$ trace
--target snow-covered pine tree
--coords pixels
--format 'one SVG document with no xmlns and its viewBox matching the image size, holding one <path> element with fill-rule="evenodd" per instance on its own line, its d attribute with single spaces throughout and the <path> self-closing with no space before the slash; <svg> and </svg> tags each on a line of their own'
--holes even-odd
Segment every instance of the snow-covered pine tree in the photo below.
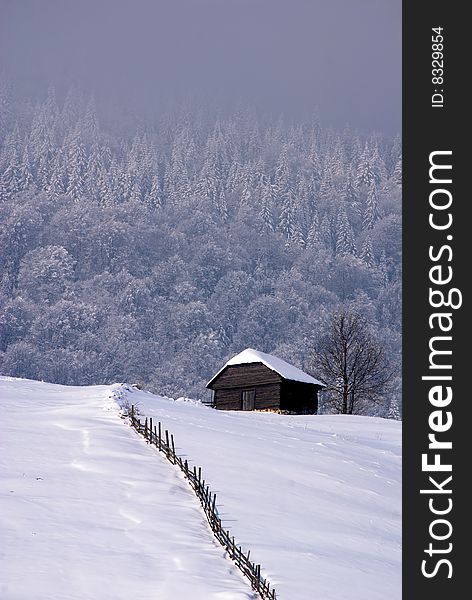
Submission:
<svg viewBox="0 0 472 600">
<path fill-rule="evenodd" d="M 281 202 L 280 209 L 279 224 L 278 228 L 289 240 L 292 239 L 296 229 L 295 222 L 295 210 L 294 199 L 292 191 L 289 189 L 283 196 L 280 200 Z"/>
<path fill-rule="evenodd" d="M 254 195 L 253 175 L 253 171 L 251 165 L 244 165 L 242 173 L 243 179 L 243 183 L 240 198 L 240 203 L 243 205 L 248 205 L 252 203 Z"/>
<path fill-rule="evenodd" d="M 21 164 L 18 157 L 17 151 L 16 150 L 11 154 L 9 163 L 1 178 L 0 192 L 4 200 L 10 197 L 21 190 Z"/>
<path fill-rule="evenodd" d="M 363 230 L 371 230 L 380 217 L 378 203 L 378 196 L 377 185 L 374 179 L 369 186 L 367 192 L 367 198 L 365 204 L 363 218 Z"/>
<path fill-rule="evenodd" d="M 336 255 L 341 256 L 356 255 L 356 250 L 353 231 L 347 216 L 346 207 L 342 203 L 339 209 L 336 222 Z"/>
<path fill-rule="evenodd" d="M 356 178 L 355 182 L 358 189 L 363 186 L 368 187 L 375 181 L 376 177 L 373 166 L 371 156 L 371 152 L 369 146 L 365 143 L 364 149 L 361 155 L 357 168 Z"/>
<path fill-rule="evenodd" d="M 398 133 L 392 141 L 389 149 L 385 153 L 384 159 L 386 166 L 388 174 L 392 175 L 396 164 L 398 160 L 402 153 L 402 141 L 401 137 Z"/>
<path fill-rule="evenodd" d="M 98 186 L 100 174 L 103 168 L 102 157 L 98 144 L 94 143 L 90 150 L 84 175 L 86 191 L 89 197 L 95 201 L 99 201 L 100 194 Z"/>
<path fill-rule="evenodd" d="M 354 207 L 358 204 L 358 198 L 356 190 L 355 177 L 353 173 L 352 167 L 349 167 L 344 175 L 344 182 L 343 199 L 349 206 Z"/>
<path fill-rule="evenodd" d="M 399 404 L 399 400 L 396 394 L 394 394 L 391 399 L 389 405 L 389 409 L 387 414 L 387 418 L 400 421 L 402 419 Z"/>
<path fill-rule="evenodd" d="M 274 197 L 277 205 L 281 207 L 285 199 L 289 194 L 291 190 L 290 181 L 290 175 L 287 152 L 287 147 L 284 145 L 280 154 L 276 167 L 274 175 Z"/>
<path fill-rule="evenodd" d="M 138 179 L 136 179 L 132 187 L 130 195 L 130 200 L 134 202 L 141 202 L 142 198 L 142 192 L 140 184 Z"/>
<path fill-rule="evenodd" d="M 389 271 L 388 264 L 385 251 L 382 249 L 379 260 L 379 266 L 378 266 L 382 284 L 385 288 L 389 283 L 390 278 L 389 275 Z"/>
<path fill-rule="evenodd" d="M 402 157 L 401 154 L 395 166 L 393 174 L 393 180 L 398 187 L 402 187 Z"/>
<path fill-rule="evenodd" d="M 43 189 L 47 183 L 49 175 L 49 164 L 56 149 L 56 141 L 53 134 L 54 124 L 51 120 L 51 112 L 46 109 L 44 104 L 38 103 L 34 109 L 31 125 L 31 129 L 28 138 L 29 152 L 34 178 L 39 189 Z"/>
<path fill-rule="evenodd" d="M 118 186 L 119 191 L 118 198 L 122 201 L 126 201 L 130 199 L 132 194 L 133 186 L 133 179 L 129 172 L 123 170 L 119 173 L 118 178 Z"/>
<path fill-rule="evenodd" d="M 81 138 L 80 130 L 77 126 L 67 142 L 65 159 L 66 161 L 66 166 L 67 180 L 66 193 L 74 202 L 78 202 L 84 195 L 86 190 L 85 181 L 86 157 L 84 145 Z"/>
<path fill-rule="evenodd" d="M 103 166 L 99 173 L 98 178 L 97 185 L 98 201 L 100 205 L 107 206 L 111 206 L 113 203 L 113 196 L 112 189 L 110 183 L 110 178 L 109 174 L 104 166 Z"/>
<path fill-rule="evenodd" d="M 159 177 L 156 172 L 152 178 L 151 184 L 151 188 L 145 198 L 145 202 L 148 207 L 154 210 L 162 209 L 163 202 L 162 191 L 160 187 Z"/>
<path fill-rule="evenodd" d="M 52 163 L 54 159 L 55 149 L 50 136 L 46 135 L 41 148 L 41 152 L 38 158 L 36 176 L 36 181 L 39 189 L 46 190 L 51 176 Z"/>
<path fill-rule="evenodd" d="M 308 166 L 310 173 L 314 180 L 318 185 L 321 180 L 322 174 L 321 163 L 317 146 L 316 140 L 313 140 L 309 151 L 308 160 Z"/>
<path fill-rule="evenodd" d="M 219 154 L 218 147 L 218 141 L 213 135 L 208 141 L 206 147 L 204 160 L 197 185 L 197 190 L 198 194 L 207 199 L 212 206 L 216 206 L 217 201 L 221 184 L 222 172 L 222 158 Z"/>
<path fill-rule="evenodd" d="M 26 190 L 33 184 L 33 177 L 31 172 L 31 168 L 28 149 L 28 145 L 25 145 L 22 157 L 20 166 L 19 181 L 19 187 L 21 191 Z"/>
<path fill-rule="evenodd" d="M 64 154 L 61 148 L 56 153 L 51 168 L 51 174 L 46 191 L 50 197 L 56 199 L 67 191 L 65 183 L 67 178 L 65 165 Z"/>
<path fill-rule="evenodd" d="M 108 144 L 101 144 L 103 145 L 99 146 L 100 150 L 100 161 L 101 163 L 105 169 L 109 169 L 112 161 L 112 155 L 110 147 Z"/>
<path fill-rule="evenodd" d="M 234 162 L 231 166 L 229 170 L 228 175 L 226 182 L 226 190 L 227 194 L 231 194 L 240 188 L 243 184 L 243 170 L 242 165 L 238 162 Z"/>
<path fill-rule="evenodd" d="M 387 176 L 387 172 L 385 162 L 382 157 L 379 150 L 378 143 L 374 143 L 370 159 L 374 176 L 375 183 L 379 186 L 384 182 Z"/>
<path fill-rule="evenodd" d="M 343 158 L 342 145 L 340 140 L 338 139 L 335 144 L 333 151 L 328 158 L 327 163 L 326 169 L 330 175 L 330 179 L 336 187 L 340 186 L 344 179 L 345 174 L 345 170 L 343 162 Z"/>
<path fill-rule="evenodd" d="M 216 209 L 217 207 L 218 212 L 222 218 L 224 222 L 226 222 L 228 218 L 228 209 L 227 205 L 226 196 L 224 189 L 222 188 L 219 193 L 217 200 Z"/>
<path fill-rule="evenodd" d="M 306 247 L 306 241 L 305 237 L 304 232 L 302 229 L 300 222 L 296 219 L 294 225 L 294 231 L 292 235 L 291 240 L 294 244 L 299 246 L 303 248 Z"/>
<path fill-rule="evenodd" d="M 16 122 L 13 128 L 6 136 L 3 140 L 2 149 L 0 156 L 0 172 L 3 173 L 8 167 L 10 165 L 12 156 L 15 155 L 19 157 L 21 150 L 22 145 L 20 132 L 18 124 Z"/>
<path fill-rule="evenodd" d="M 266 227 L 271 231 L 275 231 L 275 226 L 273 210 L 273 200 L 272 185 L 269 178 L 265 174 L 262 178 L 261 185 L 259 186 L 260 194 L 260 215 Z"/>
<path fill-rule="evenodd" d="M 329 171 L 325 171 L 322 176 L 320 184 L 319 193 L 319 198 L 326 208 L 330 209 L 336 201 L 337 196 L 335 188 Z"/>
<path fill-rule="evenodd" d="M 122 198 L 122 191 L 120 179 L 121 172 L 121 168 L 116 157 L 114 155 L 111 159 L 109 168 L 107 172 L 107 184 L 113 204 L 119 202 Z"/>
<path fill-rule="evenodd" d="M 319 215 L 317 210 L 315 209 L 313 216 L 311 225 L 308 232 L 306 246 L 309 248 L 314 248 L 323 242 L 320 225 Z"/>
<path fill-rule="evenodd" d="M 361 255 L 360 257 L 365 264 L 368 268 L 372 268 L 375 262 L 373 252 L 371 239 L 369 234 L 367 234 L 364 240 L 361 251 Z"/>
</svg>

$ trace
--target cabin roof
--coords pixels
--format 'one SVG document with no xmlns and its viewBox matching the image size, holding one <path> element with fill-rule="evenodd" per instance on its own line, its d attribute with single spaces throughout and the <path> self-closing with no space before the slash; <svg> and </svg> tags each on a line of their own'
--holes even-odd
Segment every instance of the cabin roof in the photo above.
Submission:
<svg viewBox="0 0 472 600">
<path fill-rule="evenodd" d="M 255 350 L 251 348 L 247 348 L 229 360 L 214 376 L 207 384 L 207 387 L 219 376 L 226 367 L 230 366 L 255 363 L 261 363 L 278 374 L 284 379 L 317 385 L 322 387 L 326 387 L 323 383 L 304 372 L 300 369 L 275 356 Z"/>
</svg>

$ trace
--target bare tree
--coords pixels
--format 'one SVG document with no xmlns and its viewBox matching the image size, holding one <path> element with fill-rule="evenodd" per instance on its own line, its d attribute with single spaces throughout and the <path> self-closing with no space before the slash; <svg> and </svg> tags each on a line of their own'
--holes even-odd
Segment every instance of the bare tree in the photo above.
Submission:
<svg viewBox="0 0 472 600">
<path fill-rule="evenodd" d="M 368 403 L 378 401 L 392 377 L 383 347 L 371 333 L 367 321 L 358 313 L 344 308 L 332 314 L 329 324 L 315 351 L 314 362 L 315 373 L 326 383 L 326 392 L 333 406 L 340 414 L 352 414 L 359 411 Z"/>
</svg>

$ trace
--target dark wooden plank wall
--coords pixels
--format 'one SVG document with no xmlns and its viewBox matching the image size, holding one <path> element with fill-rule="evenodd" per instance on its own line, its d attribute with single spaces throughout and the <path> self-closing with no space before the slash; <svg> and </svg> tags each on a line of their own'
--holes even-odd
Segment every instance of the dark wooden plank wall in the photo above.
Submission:
<svg viewBox="0 0 472 600">
<path fill-rule="evenodd" d="M 305 412 L 316 413 L 318 408 L 318 400 L 317 396 L 319 387 L 312 384 L 290 381 L 284 381 L 281 386 L 281 398 L 280 407 L 281 409 L 300 413 Z"/>
<path fill-rule="evenodd" d="M 210 387 L 215 390 L 223 388 L 244 388 L 249 389 L 258 385 L 273 383 L 278 383 L 282 381 L 282 377 L 261 363 L 252 363 L 254 364 L 232 365 L 227 367 L 215 380 Z"/>
<path fill-rule="evenodd" d="M 280 405 L 280 397 L 281 383 L 265 384 L 251 388 L 246 387 L 243 389 L 255 389 L 255 409 L 266 409 L 270 408 L 277 409 Z M 241 393 L 243 388 L 228 388 L 224 389 L 219 389 L 215 390 L 215 396 L 214 401 L 216 409 L 227 410 L 241 410 Z"/>
</svg>

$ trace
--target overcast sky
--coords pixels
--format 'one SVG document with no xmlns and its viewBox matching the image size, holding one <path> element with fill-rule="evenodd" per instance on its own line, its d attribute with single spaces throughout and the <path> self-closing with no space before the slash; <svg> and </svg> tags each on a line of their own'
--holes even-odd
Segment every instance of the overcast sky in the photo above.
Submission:
<svg viewBox="0 0 472 600">
<path fill-rule="evenodd" d="M 100 95 L 137 99 L 145 105 L 152 103 L 157 95 L 176 92 L 185 94 L 203 90 L 210 94 L 222 92 L 274 109 L 282 109 L 293 113 L 317 107 L 323 122 L 340 127 L 349 124 L 356 128 L 394 133 L 401 131 L 401 0 L 37 0 L 0 0 L 0 54 L 3 70 L 25 90 L 34 93 L 52 83 L 61 90 L 75 80 Z"/>
</svg>

